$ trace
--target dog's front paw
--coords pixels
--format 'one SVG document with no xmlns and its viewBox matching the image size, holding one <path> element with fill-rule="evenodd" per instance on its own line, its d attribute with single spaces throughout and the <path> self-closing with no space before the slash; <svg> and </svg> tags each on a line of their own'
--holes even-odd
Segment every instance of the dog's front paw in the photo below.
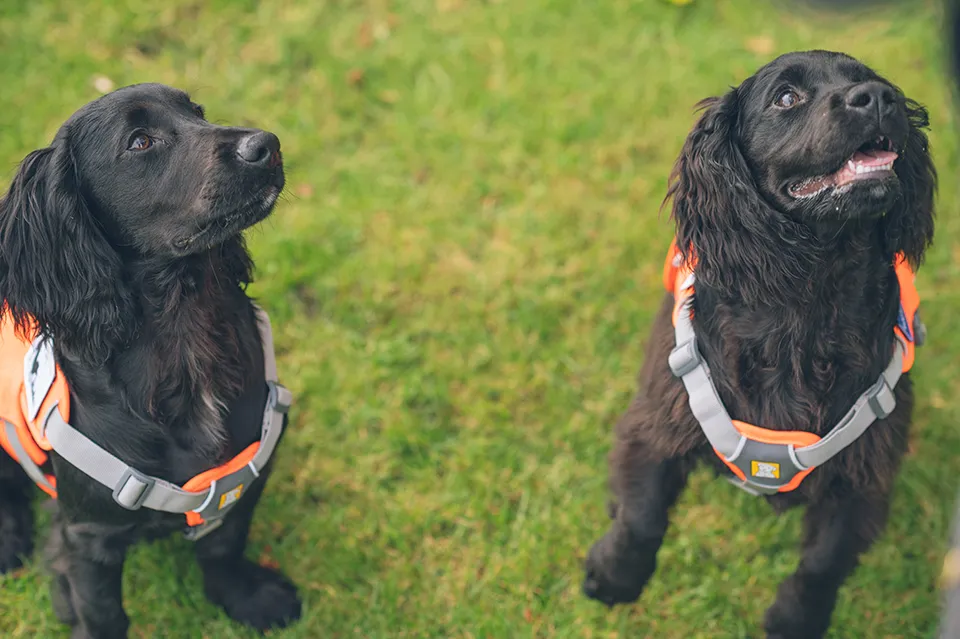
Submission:
<svg viewBox="0 0 960 639">
<path fill-rule="evenodd" d="M 766 612 L 764 620 L 764 627 L 767 639 L 819 639 L 824 636 L 829 625 L 829 615 L 826 619 L 812 611 L 804 608 L 799 601 L 780 596 Z"/>
<path fill-rule="evenodd" d="M 33 533 L 32 513 L 28 504 L 3 504 L 0 508 L 0 574 L 11 572 L 22 567 L 24 559 L 32 554 L 33 550 L 32 531 Z"/>
<path fill-rule="evenodd" d="M 65 575 L 59 574 L 55 572 L 52 579 L 50 589 L 51 602 L 55 615 L 60 622 L 66 625 L 75 626 L 78 622 L 78 617 L 71 599 L 71 587 Z"/>
<path fill-rule="evenodd" d="M 610 606 L 620 603 L 631 603 L 638 599 L 655 568 L 655 557 L 646 557 L 632 550 L 626 549 L 616 550 L 615 540 L 610 532 L 593 545 L 589 553 L 585 565 L 585 576 L 582 587 L 584 595 Z"/>
<path fill-rule="evenodd" d="M 239 563 L 206 572 L 205 587 L 207 596 L 212 602 L 222 607 L 232 619 L 261 631 L 273 628 L 283 628 L 298 620 L 301 615 L 301 603 L 295 586 L 280 573 L 244 559 Z"/>
</svg>

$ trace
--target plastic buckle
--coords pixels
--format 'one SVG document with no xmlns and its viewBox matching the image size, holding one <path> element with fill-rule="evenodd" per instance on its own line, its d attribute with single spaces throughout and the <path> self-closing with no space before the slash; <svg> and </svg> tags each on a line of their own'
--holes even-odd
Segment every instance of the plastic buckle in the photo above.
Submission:
<svg viewBox="0 0 960 639">
<path fill-rule="evenodd" d="M 268 405 L 272 406 L 275 411 L 282 413 L 287 413 L 292 405 L 293 399 L 292 393 L 285 387 L 277 382 L 271 381 L 267 381 L 268 389 L 268 397 L 267 401 Z"/>
<path fill-rule="evenodd" d="M 896 407 L 896 401 L 892 390 L 887 383 L 885 378 L 881 375 L 880 379 L 867 391 L 867 402 L 877 419 L 883 419 L 889 416 Z"/>
<path fill-rule="evenodd" d="M 128 467 L 114 489 L 112 495 L 116 503 L 128 510 L 136 510 L 140 508 L 156 482 L 154 478 L 143 474 L 136 470 Z"/>
<path fill-rule="evenodd" d="M 697 347 L 695 337 L 677 346 L 672 350 L 667 361 L 674 376 L 681 378 L 696 369 L 701 364 L 702 360 Z"/>
</svg>

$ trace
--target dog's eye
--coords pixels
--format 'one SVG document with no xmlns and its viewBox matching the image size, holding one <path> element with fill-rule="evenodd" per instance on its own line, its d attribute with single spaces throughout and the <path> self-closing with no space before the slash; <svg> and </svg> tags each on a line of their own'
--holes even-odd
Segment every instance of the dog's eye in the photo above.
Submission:
<svg viewBox="0 0 960 639">
<path fill-rule="evenodd" d="M 193 109 L 195 114 L 202 119 L 205 118 L 205 110 L 203 106 L 198 104 L 194 104 Z"/>
<path fill-rule="evenodd" d="M 788 109 L 800 103 L 801 99 L 798 93 L 792 89 L 788 89 L 780 92 L 774 102 L 774 105 L 778 107 Z"/>
<path fill-rule="evenodd" d="M 144 133 L 139 133 L 132 137 L 129 144 L 129 150 L 140 151 L 146 150 L 153 146 L 154 141 L 151 137 Z"/>
</svg>

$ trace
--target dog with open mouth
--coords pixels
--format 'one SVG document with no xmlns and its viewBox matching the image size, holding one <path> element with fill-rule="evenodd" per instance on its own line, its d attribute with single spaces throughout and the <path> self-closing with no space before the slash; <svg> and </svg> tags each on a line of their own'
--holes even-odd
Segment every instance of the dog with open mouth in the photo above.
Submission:
<svg viewBox="0 0 960 639">
<path fill-rule="evenodd" d="M 180 531 L 193 541 L 207 596 L 233 619 L 260 630 L 285 626 L 300 617 L 301 605 L 295 586 L 277 571 L 243 557 L 251 519 L 267 479 L 292 397 L 278 382 L 269 319 L 245 292 L 253 267 L 241 232 L 269 216 L 285 184 L 279 138 L 263 130 L 213 125 L 205 119 L 203 108 L 181 91 L 154 83 L 121 88 L 84 106 L 63 124 L 48 147 L 31 152 L 22 162 L 0 209 L 0 444 L 0 573 L 15 570 L 32 551 L 31 482 L 58 499 L 47 550 L 54 612 L 72 628 L 72 639 L 126 638 L 129 624 L 120 595 L 125 552 L 133 543 Z"/>
<path fill-rule="evenodd" d="M 799 504 L 806 506 L 801 557 L 797 570 L 782 583 L 763 623 L 768 638 L 813 639 L 826 633 L 840 587 L 884 528 L 895 478 L 907 445 L 913 399 L 909 371 L 924 334 L 913 275 L 933 237 L 936 173 L 928 151 L 926 111 L 887 80 L 851 56 L 827 51 L 808 51 L 781 55 L 721 97 L 707 99 L 676 163 L 667 197 L 671 202 L 676 237 L 664 267 L 665 296 L 653 327 L 635 398 L 616 426 L 610 462 L 612 527 L 589 550 L 583 587 L 585 594 L 608 605 L 636 601 L 653 573 L 671 509 L 695 464 L 705 462 L 751 493 L 762 495 L 778 512 Z"/>
</svg>

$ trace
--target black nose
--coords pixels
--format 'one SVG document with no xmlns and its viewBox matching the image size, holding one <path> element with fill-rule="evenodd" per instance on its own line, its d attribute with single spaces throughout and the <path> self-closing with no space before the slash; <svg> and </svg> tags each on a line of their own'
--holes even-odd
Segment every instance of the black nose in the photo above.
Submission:
<svg viewBox="0 0 960 639">
<path fill-rule="evenodd" d="M 891 87 L 876 80 L 856 85 L 847 92 L 845 102 L 847 109 L 872 116 L 877 115 L 881 117 L 893 111 L 896 106 L 896 94 Z"/>
<path fill-rule="evenodd" d="M 280 142 L 275 134 L 267 132 L 259 131 L 242 138 L 239 142 L 237 148 L 237 155 L 245 162 L 259 166 L 274 166 L 280 162 L 279 152 Z"/>
</svg>

